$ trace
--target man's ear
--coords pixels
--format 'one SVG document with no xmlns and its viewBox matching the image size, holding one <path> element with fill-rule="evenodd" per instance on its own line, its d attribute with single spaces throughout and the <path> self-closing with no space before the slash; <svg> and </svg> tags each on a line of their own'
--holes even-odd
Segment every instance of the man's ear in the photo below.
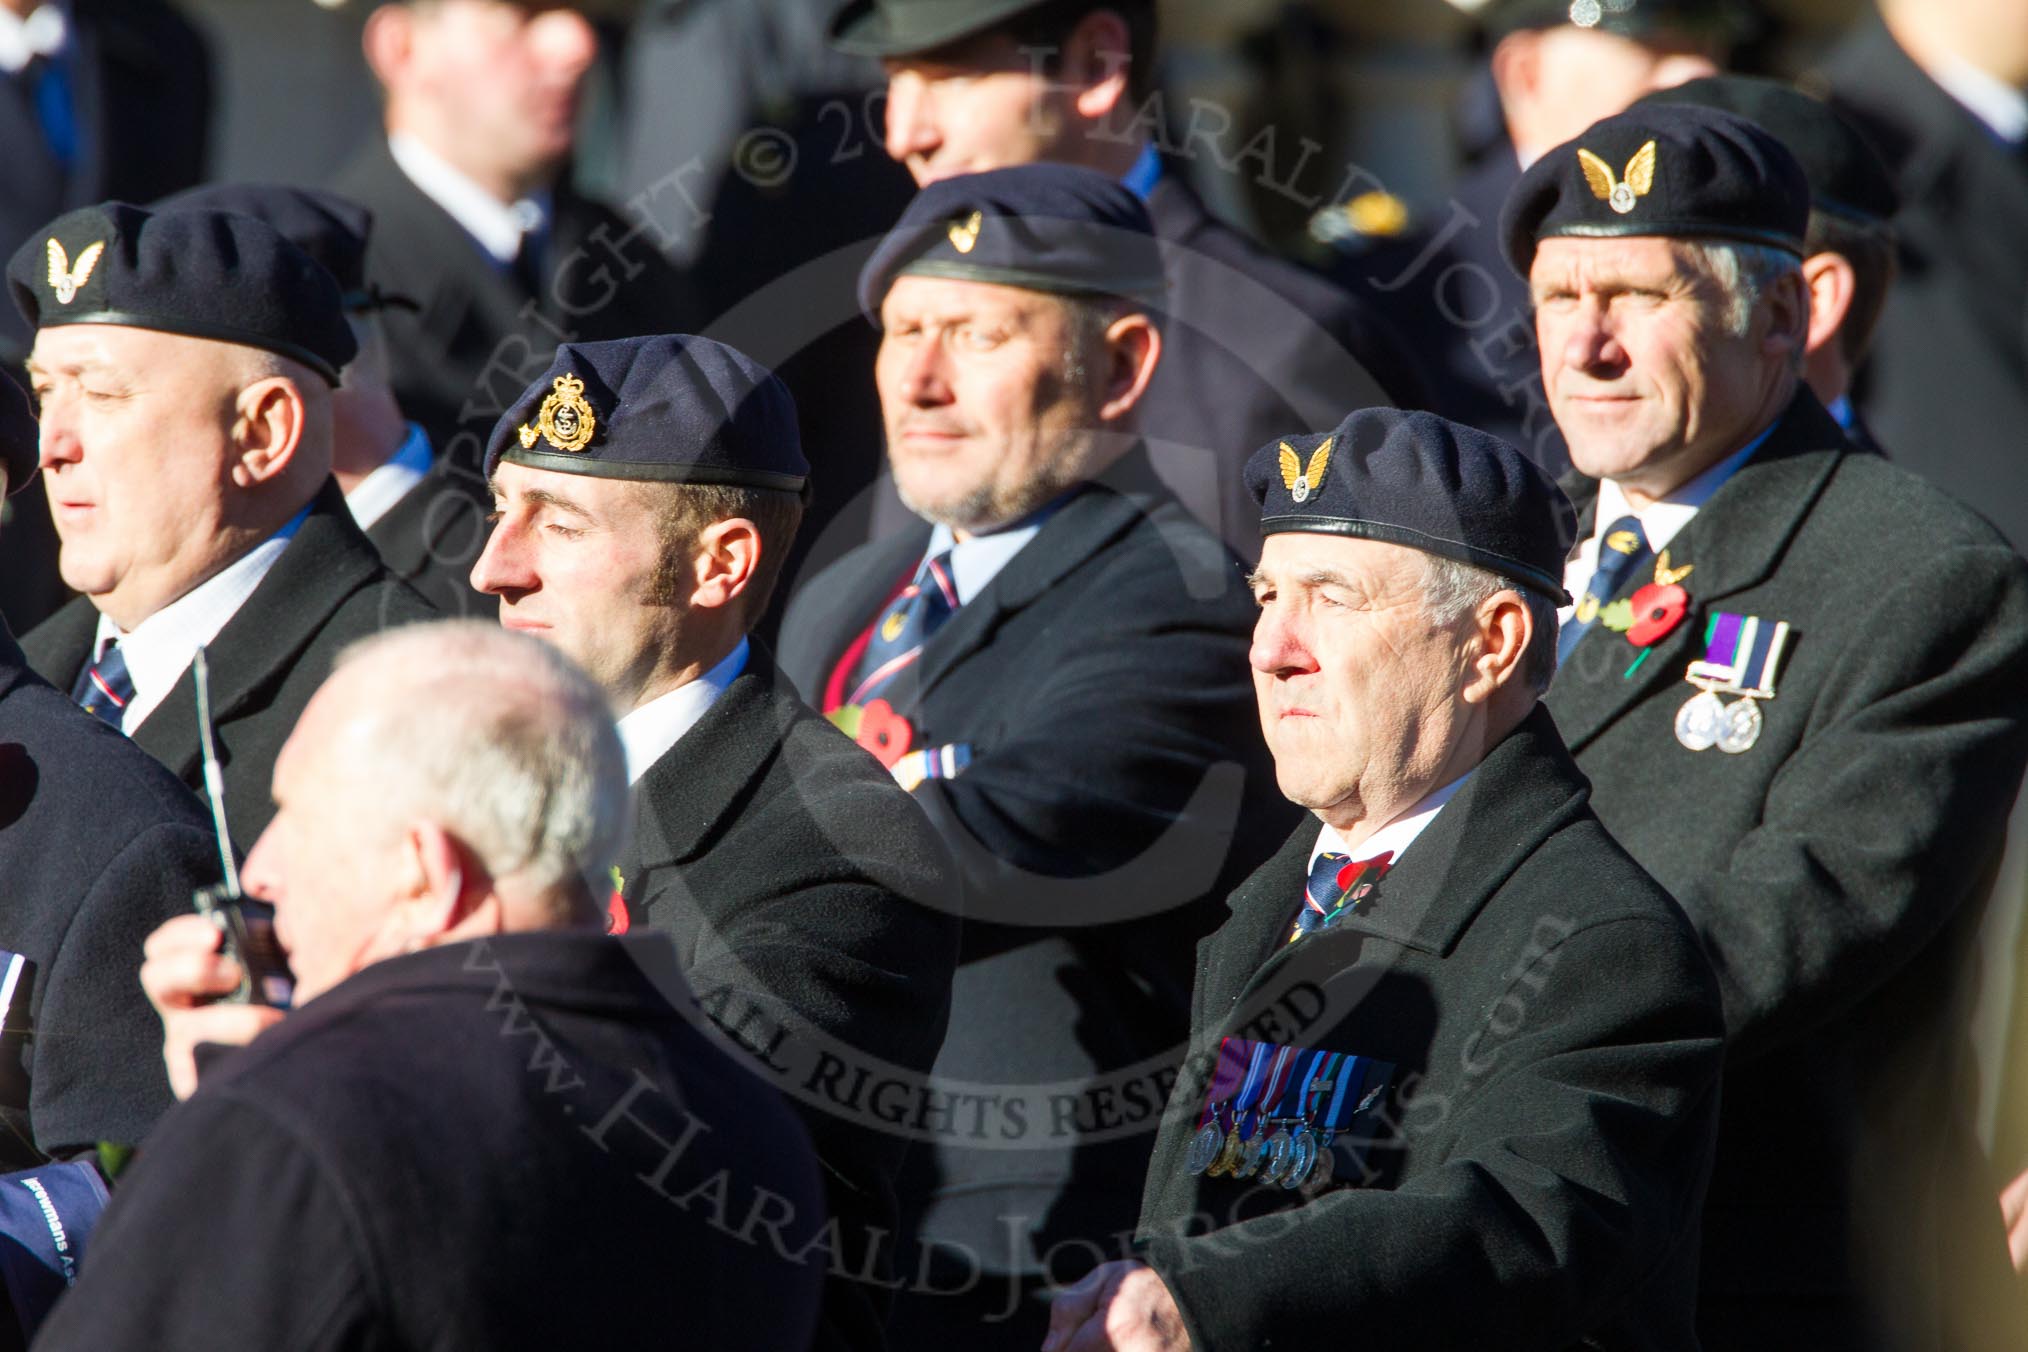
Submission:
<svg viewBox="0 0 2028 1352">
<path fill-rule="evenodd" d="M 404 840 L 405 873 L 401 891 L 402 921 L 406 936 L 414 947 L 426 946 L 464 921 L 488 892 L 487 879 L 464 845 L 436 822 L 423 819 L 407 827 Z"/>
<path fill-rule="evenodd" d="M 294 380 L 286 376 L 268 376 L 242 388 L 236 402 L 237 414 L 232 431 L 235 455 L 230 471 L 234 483 L 243 488 L 276 480 L 288 470 L 302 441 L 307 417 L 306 400 Z"/>
<path fill-rule="evenodd" d="M 1080 116 L 1093 122 L 1107 119 L 1128 97 L 1131 50 L 1129 27 L 1123 17 L 1115 11 L 1098 8 L 1079 21 L 1067 39 L 1060 68 L 1062 82 L 1071 88 L 1073 105 Z"/>
<path fill-rule="evenodd" d="M 383 88 L 390 88 L 406 72 L 412 56 L 414 43 L 414 16 L 405 4 L 382 4 L 368 15 L 362 33 L 362 48 L 367 64 Z"/>
<path fill-rule="evenodd" d="M 758 525 L 747 518 L 728 518 L 713 522 L 699 533 L 693 561 L 696 583 L 690 601 L 691 606 L 714 609 L 730 606 L 751 584 L 761 561 L 763 543 Z"/>
<path fill-rule="evenodd" d="M 1475 616 L 1480 641 L 1479 650 L 1469 665 L 1460 695 L 1464 702 L 1483 704 L 1491 700 L 1498 691 L 1521 680 L 1529 645 L 1534 633 L 1533 616 L 1525 600 L 1518 591 L 1502 590 L 1480 604 Z"/>
<path fill-rule="evenodd" d="M 1540 36 L 1535 30 L 1521 30 L 1505 36 L 1495 45 L 1490 58 L 1490 70 L 1503 108 L 1510 112 L 1517 105 L 1534 99 L 1540 79 Z"/>
<path fill-rule="evenodd" d="M 1801 270 L 1783 272 L 1766 294 L 1766 303 L 1770 317 L 1770 325 L 1763 341 L 1764 349 L 1771 356 L 1789 356 L 1799 364 L 1807 348 L 1811 331 L 1812 291 Z"/>
<path fill-rule="evenodd" d="M 1146 313 L 1134 312 L 1115 319 L 1106 331 L 1104 339 L 1107 361 L 1104 389 L 1105 398 L 1098 412 L 1101 419 L 1109 422 L 1121 418 L 1136 406 L 1145 393 L 1160 360 L 1162 345 L 1161 332 Z"/>
<path fill-rule="evenodd" d="M 1834 340 L 1850 312 L 1856 289 L 1856 271 L 1848 260 L 1840 254 L 1826 252 L 1813 255 L 1804 261 L 1802 268 L 1809 295 L 1807 350 L 1813 353 Z"/>
</svg>

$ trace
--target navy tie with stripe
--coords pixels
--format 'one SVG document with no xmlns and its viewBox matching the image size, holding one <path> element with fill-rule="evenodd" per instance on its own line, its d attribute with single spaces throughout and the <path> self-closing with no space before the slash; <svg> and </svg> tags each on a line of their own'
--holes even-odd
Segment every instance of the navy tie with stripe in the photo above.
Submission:
<svg viewBox="0 0 2028 1352">
<path fill-rule="evenodd" d="M 111 640 L 97 663 L 86 667 L 75 684 L 72 695 L 76 703 L 116 729 L 121 728 L 124 712 L 135 691 L 124 656 L 119 649 L 117 640 Z"/>
<path fill-rule="evenodd" d="M 960 606 L 948 551 L 924 561 L 910 583 L 895 599 L 876 624 L 850 680 L 845 704 L 861 705 L 886 693 L 919 659 L 924 646 Z"/>
<path fill-rule="evenodd" d="M 1592 578 L 1569 620 L 1561 628 L 1558 638 L 1558 662 L 1562 662 L 1597 622 L 1602 608 L 1612 600 L 1626 580 L 1639 569 L 1653 563 L 1654 556 L 1638 518 L 1629 514 L 1614 521 L 1601 538 L 1598 561 Z"/>
</svg>

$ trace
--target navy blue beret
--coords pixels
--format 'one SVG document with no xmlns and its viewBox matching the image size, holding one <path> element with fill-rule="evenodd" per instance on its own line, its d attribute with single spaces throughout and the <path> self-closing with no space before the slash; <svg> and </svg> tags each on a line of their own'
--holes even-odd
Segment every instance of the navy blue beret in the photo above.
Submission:
<svg viewBox="0 0 2028 1352">
<path fill-rule="evenodd" d="M 39 428 L 26 393 L 14 379 L 0 371 L 0 464 L 4 464 L 7 475 L 6 494 L 10 496 L 26 487 L 35 476 L 39 461 Z"/>
<path fill-rule="evenodd" d="M 327 269 L 338 283 L 349 308 L 357 308 L 366 300 L 365 255 L 373 218 L 370 209 L 337 194 L 317 189 L 270 183 L 227 183 L 195 187 L 157 201 L 154 211 L 206 210 L 235 212 L 264 222 Z"/>
<path fill-rule="evenodd" d="M 1886 168 L 1858 131 L 1829 105 L 1788 84 L 1768 79 L 1728 75 L 1695 79 L 1645 96 L 1638 105 L 1691 104 L 1720 109 L 1747 118 L 1775 136 L 1796 158 L 1804 170 L 1814 209 L 1863 223 L 1876 224 L 1892 218 L 1899 208 L 1898 195 Z"/>
<path fill-rule="evenodd" d="M 560 345 L 550 366 L 506 411 L 489 439 L 484 470 L 489 479 L 502 461 L 548 470 L 625 480 L 732 485 L 801 493 L 808 487 L 809 466 L 800 444 L 796 405 L 786 386 L 766 368 L 731 347 L 706 338 L 683 335 L 660 335 Z"/>
<path fill-rule="evenodd" d="M 1245 483 L 1262 510 L 1261 533 L 1308 532 L 1345 535 L 1406 546 L 1489 570 L 1532 588 L 1561 605 L 1570 603 L 1562 584 L 1563 567 L 1577 529 L 1573 508 L 1552 479 L 1518 450 L 1494 436 L 1432 414 L 1380 407 L 1356 410 L 1328 434 L 1291 436 L 1262 447 L 1247 461 Z"/>
<path fill-rule="evenodd" d="M 266 349 L 301 363 L 337 385 L 340 369 L 356 355 L 356 342 L 345 316 L 339 286 L 328 271 L 268 225 L 245 215 L 215 211 L 182 210 L 158 214 L 126 203 L 112 202 L 68 212 L 28 239 L 12 256 L 6 274 L 15 304 L 33 328 L 94 322 L 154 330 Z"/>
<path fill-rule="evenodd" d="M 1538 240 L 1554 236 L 1589 237 L 1662 236 L 1759 244 L 1801 255 L 1810 205 L 1808 181 L 1798 161 L 1771 133 L 1738 115 L 1695 105 L 1642 104 L 1594 124 L 1577 138 L 1548 152 L 1525 172 L 1507 200 L 1501 219 L 1501 241 L 1507 261 L 1523 278 L 1529 274 Z"/>
<path fill-rule="evenodd" d="M 1752 30 L 1756 16 L 1746 0 L 1493 0 L 1480 11 L 1480 23 L 1494 37 L 1525 29 L 1537 29 L 1567 25 L 1613 33 L 1640 41 L 1659 35 L 1708 36 L 1724 40 L 1738 39 Z"/>
<path fill-rule="evenodd" d="M 944 179 L 928 185 L 916 196 L 861 271 L 857 293 L 862 310 L 877 323 L 881 304 L 896 275 L 924 275 L 1002 284 L 1069 295 L 1106 295 L 1158 303 L 1167 287 L 1150 219 L 1142 200 L 1116 180 L 1092 170 L 1062 164 L 1034 163 Z"/>
</svg>

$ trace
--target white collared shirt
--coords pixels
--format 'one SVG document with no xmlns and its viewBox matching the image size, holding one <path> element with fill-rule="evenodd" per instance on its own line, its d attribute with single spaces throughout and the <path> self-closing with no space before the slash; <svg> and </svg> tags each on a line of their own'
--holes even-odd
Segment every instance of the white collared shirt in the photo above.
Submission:
<svg viewBox="0 0 2028 1352">
<path fill-rule="evenodd" d="M 731 653 L 702 676 L 640 706 L 622 717 L 617 724 L 627 761 L 630 784 L 636 782 L 702 719 L 726 688 L 741 674 L 749 658 L 750 644 L 744 637 Z"/>
<path fill-rule="evenodd" d="M 506 204 L 410 134 L 398 133 L 389 136 L 389 149 L 399 168 L 416 186 L 455 219 L 494 261 L 503 266 L 511 264 L 519 253 L 524 235 L 544 231 L 551 211 L 547 194 L 538 194 Z"/>
<path fill-rule="evenodd" d="M 346 504 L 356 524 L 363 530 L 370 528 L 425 477 L 431 465 L 432 449 L 428 434 L 420 424 L 410 422 L 407 436 L 392 458 L 373 471 L 346 495 Z"/>
<path fill-rule="evenodd" d="M 18 74 L 36 57 L 54 58 L 66 51 L 70 44 L 69 20 L 62 5 L 49 0 L 21 18 L 7 8 L 0 8 L 0 72 Z"/>
<path fill-rule="evenodd" d="M 310 511 L 307 506 L 285 525 L 218 573 L 142 621 L 133 631 L 124 634 L 103 612 L 99 617 L 91 661 L 95 664 L 111 640 L 117 638 L 135 692 L 122 713 L 120 728 L 130 736 L 164 699 L 190 665 L 197 647 L 210 644 L 258 587 Z"/>
<path fill-rule="evenodd" d="M 1926 67 L 1928 75 L 1948 94 L 2003 141 L 2016 146 L 2028 138 L 2028 94 L 1969 62 L 1948 54 L 1939 54 L 1934 64 Z"/>
<path fill-rule="evenodd" d="M 1327 852 L 1346 854 L 1357 859 L 1369 859 L 1386 852 L 1392 852 L 1390 867 L 1398 866 L 1404 853 L 1471 777 L 1472 770 L 1427 795 L 1407 811 L 1373 834 L 1356 849 L 1349 848 L 1337 830 L 1327 825 L 1322 828 L 1310 855 L 1309 864 L 1313 865 L 1320 855 Z"/>
<path fill-rule="evenodd" d="M 1620 486 L 1613 479 L 1600 479 L 1593 533 L 1579 544 L 1566 565 L 1563 585 L 1574 601 L 1559 611 L 1559 622 L 1568 622 L 1577 602 L 1584 594 L 1595 574 L 1603 535 L 1617 521 L 1630 514 L 1639 521 L 1649 549 L 1658 555 L 1694 518 L 1700 509 L 1773 433 L 1773 423 L 1740 450 L 1643 509 L 1633 510 Z"/>
</svg>

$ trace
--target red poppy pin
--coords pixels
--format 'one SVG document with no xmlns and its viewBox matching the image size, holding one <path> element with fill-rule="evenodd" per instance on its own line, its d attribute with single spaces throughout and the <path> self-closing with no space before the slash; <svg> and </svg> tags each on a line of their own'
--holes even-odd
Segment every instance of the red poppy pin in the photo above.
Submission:
<svg viewBox="0 0 2028 1352">
<path fill-rule="evenodd" d="M 613 890 L 609 899 L 606 926 L 607 933 L 615 935 L 626 934 L 630 928 L 630 917 L 624 899 L 624 879 L 618 867 L 614 866 L 611 871 Z"/>
<path fill-rule="evenodd" d="M 861 710 L 855 734 L 857 742 L 872 753 L 889 770 L 908 753 L 913 743 L 913 729 L 906 719 L 897 713 L 886 700 L 876 699 L 865 704 Z"/>
<path fill-rule="evenodd" d="M 1689 607 L 1689 596 L 1681 585 L 1650 583 L 1636 590 L 1631 596 L 1632 622 L 1626 630 L 1626 638 L 1637 647 L 1649 647 L 1661 641 L 1685 618 Z"/>
</svg>

